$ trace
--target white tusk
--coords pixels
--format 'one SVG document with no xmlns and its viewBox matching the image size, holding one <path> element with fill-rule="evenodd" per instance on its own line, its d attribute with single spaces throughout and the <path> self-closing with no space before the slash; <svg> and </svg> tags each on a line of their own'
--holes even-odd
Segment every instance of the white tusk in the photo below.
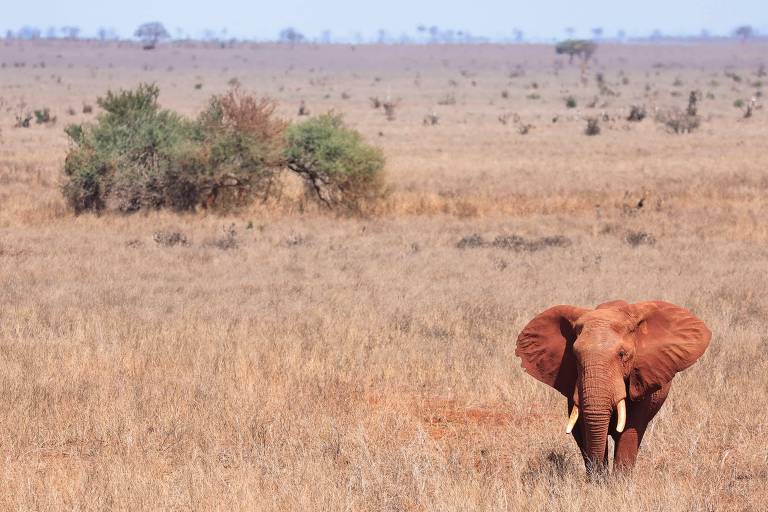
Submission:
<svg viewBox="0 0 768 512">
<path fill-rule="evenodd" d="M 620 433 L 624 430 L 626 422 L 626 406 L 625 401 L 623 398 L 617 405 L 617 416 L 618 416 L 617 420 L 616 431 Z"/>
<path fill-rule="evenodd" d="M 569 434 L 572 432 L 574 426 L 578 420 L 579 412 L 578 406 L 574 405 L 568 422 L 566 428 L 566 433 Z"/>
</svg>

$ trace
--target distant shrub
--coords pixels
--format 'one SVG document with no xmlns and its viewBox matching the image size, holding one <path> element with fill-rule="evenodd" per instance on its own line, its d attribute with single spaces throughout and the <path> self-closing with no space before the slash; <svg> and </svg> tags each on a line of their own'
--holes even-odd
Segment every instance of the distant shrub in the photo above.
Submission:
<svg viewBox="0 0 768 512">
<path fill-rule="evenodd" d="M 572 96 L 568 96 L 565 100 L 566 107 L 569 108 L 576 108 L 577 104 L 577 100 Z"/>
<path fill-rule="evenodd" d="M 396 117 L 396 109 L 399 104 L 399 100 L 386 100 L 381 104 L 384 110 L 385 118 L 389 121 L 394 121 Z"/>
<path fill-rule="evenodd" d="M 585 129 L 585 134 L 589 136 L 594 136 L 600 134 L 601 130 L 599 124 L 599 119 L 595 117 L 590 117 L 592 118 L 587 118 L 587 125 Z"/>
<path fill-rule="evenodd" d="M 433 126 L 438 124 L 440 118 L 438 114 L 433 111 L 425 116 L 423 119 L 423 125 L 426 126 Z"/>
<path fill-rule="evenodd" d="M 444 106 L 455 105 L 457 101 L 455 96 L 453 93 L 449 93 L 437 100 L 437 104 L 440 105 Z"/>
<path fill-rule="evenodd" d="M 700 125 L 700 119 L 698 115 L 690 115 L 687 111 L 683 111 L 679 109 L 673 109 L 665 111 L 659 111 L 656 115 L 656 121 L 664 124 L 667 130 L 677 134 L 690 133 L 696 130 Z"/>
<path fill-rule="evenodd" d="M 153 239 L 157 245 L 164 247 L 170 247 L 179 246 L 188 247 L 190 243 L 186 235 L 178 231 L 158 231 L 153 234 Z"/>
<path fill-rule="evenodd" d="M 628 231 L 624 238 L 626 243 L 633 247 L 637 247 L 641 245 L 653 245 L 657 242 L 654 236 L 646 232 L 640 231 Z"/>
<path fill-rule="evenodd" d="M 631 105 L 629 114 L 626 121 L 635 122 L 640 122 L 645 118 L 647 114 L 645 106 L 641 105 Z"/>
<path fill-rule="evenodd" d="M 744 107 L 745 103 L 743 99 L 739 98 L 734 101 L 733 105 L 735 108 L 739 108 L 739 109 Z"/>
<path fill-rule="evenodd" d="M 285 155 L 286 166 L 303 178 L 310 195 L 329 207 L 342 206 L 352 210 L 359 210 L 365 202 L 377 199 L 384 192 L 382 172 L 384 164 L 384 158 L 380 150 L 365 143 L 359 133 L 345 126 L 340 115 L 330 113 L 290 126 L 287 131 Z"/>
<path fill-rule="evenodd" d="M 35 120 L 37 124 L 52 124 L 56 122 L 56 117 L 51 115 L 50 110 L 47 106 L 45 108 L 34 111 Z"/>
<path fill-rule="evenodd" d="M 15 116 L 15 122 L 14 127 L 19 128 L 30 128 L 30 123 L 33 118 L 33 114 L 27 111 L 19 111 Z"/>
<path fill-rule="evenodd" d="M 657 112 L 656 117 L 656 121 L 664 124 L 667 130 L 677 134 L 686 133 L 690 133 L 698 129 L 701 123 L 701 119 L 698 113 L 698 105 L 701 98 L 701 91 L 690 91 L 687 108 L 683 110 L 676 108 L 664 111 Z"/>
</svg>

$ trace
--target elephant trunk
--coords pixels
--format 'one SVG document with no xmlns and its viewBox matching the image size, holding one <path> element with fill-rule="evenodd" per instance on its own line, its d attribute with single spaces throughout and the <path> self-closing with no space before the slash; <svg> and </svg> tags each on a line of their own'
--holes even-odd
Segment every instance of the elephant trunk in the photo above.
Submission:
<svg viewBox="0 0 768 512">
<path fill-rule="evenodd" d="M 585 453 L 588 468 L 592 474 L 601 474 L 607 472 L 607 437 L 614 404 L 612 389 L 606 382 L 606 370 L 598 368 L 587 368 L 581 374 L 579 388 L 583 434 L 585 442 Z"/>
</svg>

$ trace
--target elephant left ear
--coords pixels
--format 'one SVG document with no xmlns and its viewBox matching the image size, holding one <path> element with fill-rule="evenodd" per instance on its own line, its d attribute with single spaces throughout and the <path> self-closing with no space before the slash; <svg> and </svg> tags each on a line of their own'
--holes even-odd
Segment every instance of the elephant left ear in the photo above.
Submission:
<svg viewBox="0 0 768 512">
<path fill-rule="evenodd" d="M 633 308 L 638 318 L 638 323 L 635 333 L 637 342 L 634 367 L 630 375 L 629 384 L 630 397 L 635 400 L 651 394 L 668 382 L 679 372 L 691 366 L 707 349 L 711 336 L 711 332 L 702 321 L 686 309 L 664 301 L 652 301 L 635 304 Z"/>
</svg>

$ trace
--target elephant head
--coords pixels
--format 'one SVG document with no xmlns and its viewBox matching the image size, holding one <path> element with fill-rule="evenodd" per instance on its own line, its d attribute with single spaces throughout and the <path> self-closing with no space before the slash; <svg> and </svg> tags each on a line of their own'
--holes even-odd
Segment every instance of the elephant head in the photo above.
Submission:
<svg viewBox="0 0 768 512">
<path fill-rule="evenodd" d="M 524 327 L 517 340 L 516 355 L 521 358 L 524 369 L 532 376 L 559 391 L 573 404 L 566 431 L 570 433 L 580 416 L 585 455 L 588 466 L 598 470 L 604 470 L 604 457 L 608 431 L 615 413 L 615 432 L 623 432 L 627 416 L 626 400 L 641 400 L 671 381 L 675 374 L 692 365 L 706 351 L 711 335 L 704 323 L 687 310 L 671 303 L 656 301 L 629 304 L 623 301 L 612 301 L 591 310 L 567 305 L 555 306 L 539 314 Z"/>
</svg>

